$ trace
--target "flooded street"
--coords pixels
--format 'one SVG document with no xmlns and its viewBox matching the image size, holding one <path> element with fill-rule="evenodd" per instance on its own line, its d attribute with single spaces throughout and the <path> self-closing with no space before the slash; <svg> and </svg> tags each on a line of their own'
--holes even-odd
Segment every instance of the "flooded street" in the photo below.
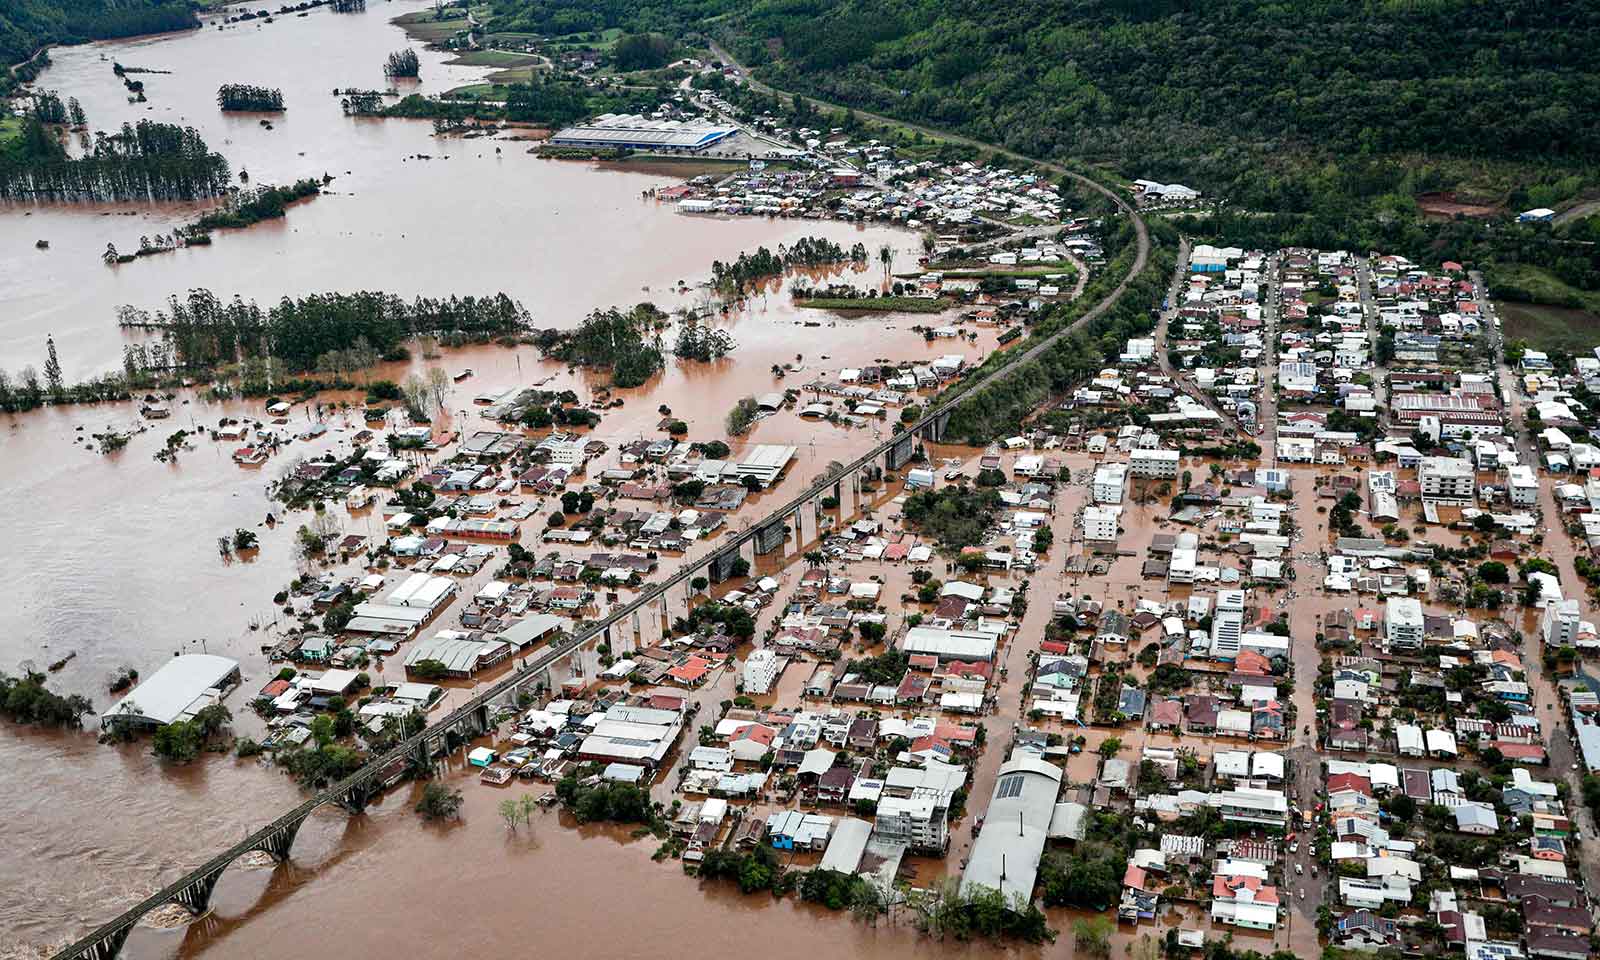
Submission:
<svg viewBox="0 0 1600 960">
<path fill-rule="evenodd" d="M 311 291 L 381 289 L 406 295 L 505 292 L 525 303 L 540 326 L 573 327 L 589 309 L 652 300 L 665 309 L 697 305 L 712 261 L 809 236 L 899 248 L 903 263 L 919 248 L 915 234 L 832 222 L 684 217 L 642 193 L 678 178 L 527 156 L 525 141 L 434 138 L 426 121 L 347 119 L 331 89 L 381 86 L 382 57 L 407 43 L 389 18 L 425 4 L 386 3 L 358 16 L 328 13 L 127 42 L 57 49 L 38 86 L 80 98 L 95 130 L 147 117 L 192 125 L 254 183 L 282 183 L 326 172 L 336 177 L 328 194 L 293 207 L 285 219 L 216 235 L 216 243 L 107 267 L 98 258 L 108 242 L 125 249 L 194 218 L 197 207 L 0 206 L 7 242 L 0 250 L 0 368 L 42 364 L 46 334 L 54 337 L 68 381 L 119 368 L 125 336 L 113 319 L 118 304 L 157 308 L 167 296 L 198 286 L 262 301 Z M 292 540 L 301 516 L 269 528 L 267 486 L 292 459 L 349 448 L 360 423 L 335 413 L 325 434 L 252 471 L 234 464 L 229 444 L 201 439 L 170 464 L 152 459 L 169 433 L 262 414 L 259 401 L 215 403 L 185 391 L 172 412 L 110 457 L 89 451 L 88 433 L 140 424 L 136 404 L 66 407 L 0 417 L 0 487 L 14 504 L 0 519 L 0 571 L 13 590 L 0 612 L 0 670 L 72 657 L 49 684 L 108 705 L 107 675 L 126 664 L 147 675 L 175 652 L 215 652 L 241 660 L 247 691 L 261 686 L 268 668 L 259 647 L 275 626 L 272 595 L 296 575 Z M 93 716 L 83 734 L 49 734 L 0 726 L 0 809 L 9 822 L 0 871 L 16 879 L 0 902 L 0 955 L 19 943 L 50 944 L 75 936 L 278 812 L 300 795 L 287 776 L 224 756 L 164 769 L 144 745 L 98 747 Z M 268 870 L 230 872 L 219 893 L 219 917 L 260 911 L 261 928 L 208 920 L 201 940 L 231 954 L 297 950 L 274 924 L 304 922 L 298 911 L 270 909 L 308 883 L 323 902 L 336 887 L 353 898 L 320 911 L 340 939 L 385 935 L 363 906 L 393 896 L 466 911 L 479 894 L 466 887 L 455 905 L 415 866 L 473 835 L 452 859 L 462 871 L 493 855 L 492 869 L 525 872 L 552 896 L 600 897 L 600 888 L 648 861 L 649 849 L 601 842 L 577 852 L 578 836 L 547 827 L 538 849 L 499 863 L 503 829 L 485 812 L 469 827 L 429 836 L 399 798 L 368 821 L 319 813 L 258 905 Z M 659 435 L 657 405 L 668 404 L 697 439 L 721 438 L 723 416 L 739 396 L 800 385 L 846 364 L 992 350 L 995 330 L 984 329 L 976 342 L 925 342 L 910 317 L 843 318 L 793 309 L 779 284 L 715 320 L 740 344 L 732 357 L 711 366 L 676 363 L 607 414 L 593 435 L 608 442 Z M 543 361 L 533 348 L 471 347 L 411 365 L 475 370 L 448 401 L 446 427 L 483 427 L 473 396 L 541 382 L 589 396 L 592 375 Z M 759 422 L 745 443 L 788 442 L 801 449 L 784 485 L 752 500 L 776 504 L 837 459 L 848 459 L 871 442 L 871 432 L 801 420 L 791 411 Z M 215 109 L 216 86 L 235 80 L 282 86 L 289 111 L 270 129 Z M 668 866 L 641 896 L 660 894 L 663 910 L 703 929 L 724 916 Z M 422 49 L 422 92 L 438 92 L 484 74 L 484 69 L 442 66 L 446 55 Z M 215 540 L 240 526 L 258 533 L 262 549 L 249 560 L 219 558 Z M 173 72 L 145 75 L 149 104 L 129 104 L 111 61 Z M 171 954 L 180 935 L 141 929 L 128 955 Z M 382 516 L 338 510 L 346 531 L 381 535 Z M 383 861 L 352 855 L 389 830 L 417 840 L 390 839 Z M 768 910 L 798 934 L 812 928 L 804 912 L 782 904 Z M 581 955 L 589 926 L 570 905 L 570 952 Z M 229 700 L 243 732 L 253 724 L 242 693 Z M 479 934 L 526 935 L 498 922 L 478 925 Z M 297 406 L 287 429 L 310 425 L 312 412 Z M 412 892 L 386 888 L 400 874 L 420 884 Z M 389 364 L 371 375 L 401 379 L 408 369 Z M 787 362 L 801 369 L 778 381 L 770 368 Z M 594 870 L 586 879 L 568 875 L 566 860 Z M 329 860 L 329 879 L 301 869 Z M 639 928 L 639 947 L 655 941 L 656 932 Z M 445 912 L 415 926 L 453 923 Z"/>
<path fill-rule="evenodd" d="M 542 161 L 530 149 L 544 130 L 436 137 L 429 121 L 346 117 L 334 90 L 383 88 L 386 56 L 415 49 L 423 76 L 398 92 L 438 94 L 489 75 L 407 38 L 391 18 L 431 7 L 427 0 L 388 0 L 344 16 L 325 8 L 182 34 L 58 49 L 35 87 L 79 100 L 96 132 L 146 118 L 195 127 L 248 187 L 330 177 L 324 192 L 249 230 L 217 230 L 213 242 L 106 266 L 101 255 L 183 227 L 211 204 L 0 205 L 0 371 L 43 366 L 49 337 L 69 383 L 122 369 L 124 348 L 149 334 L 116 326 L 120 305 L 153 311 L 195 287 L 261 303 L 329 291 L 440 297 L 504 293 L 527 307 L 536 328 L 575 329 L 592 310 L 650 302 L 677 318 L 692 310 L 736 344 L 726 358 L 704 363 L 674 359 L 675 325 L 658 329 L 666 367 L 639 387 L 609 390 L 609 373 L 546 360 L 533 345 L 476 345 L 425 353 L 425 336 L 321 396 L 223 400 L 187 387 L 153 411 L 137 401 L 0 414 L 0 581 L 0 672 L 47 671 L 49 688 L 109 707 L 111 677 L 133 669 L 146 680 L 175 654 L 214 653 L 237 661 L 241 683 L 225 696 L 235 734 L 269 741 L 259 759 L 219 752 L 176 766 L 155 759 L 151 740 L 99 745 L 99 715 L 72 733 L 0 724 L 0 960 L 46 955 L 138 904 L 121 957 L 144 960 L 394 953 L 423 959 L 536 952 L 577 959 L 651 954 L 879 958 L 1154 958 L 1175 929 L 1264 954 L 1314 957 L 1329 882 L 1318 875 L 1311 814 L 1327 784 L 1318 744 L 1319 635 L 1331 614 L 1382 604 L 1326 581 L 1335 474 L 1358 486 L 1365 467 L 1287 467 L 1286 525 L 1258 498 L 1278 481 L 1183 451 L 1140 457 L 1138 428 L 1110 449 L 1086 442 L 1123 418 L 1091 410 L 1102 398 L 1050 397 L 1075 423 L 984 450 L 935 443 L 950 407 L 899 417 L 997 351 L 1002 332 L 1053 378 L 1066 331 L 1124 311 L 1112 294 L 1053 334 L 1058 307 L 1133 255 L 1105 258 L 1109 215 L 1066 221 L 1063 197 L 1022 176 L 1049 221 L 989 201 L 983 230 L 944 236 L 932 204 L 867 208 L 862 176 L 914 195 L 921 174 L 882 167 L 856 137 L 800 159 L 812 178 L 750 177 L 811 194 L 810 215 L 875 216 L 883 222 L 682 215 L 656 192 L 724 164 Z M 918 931 L 920 893 L 966 873 L 1027 889 L 1011 867 L 1038 854 L 1094 869 L 1156 843 L 1184 859 L 1158 891 L 1133 857 L 1121 914 L 1094 874 L 1054 873 L 1035 891 L 1108 910 L 1046 909 L 1053 943 L 932 940 Z M 768 846 L 789 869 L 879 863 L 903 896 L 872 923 L 787 896 L 743 895 L 713 847 Z M 712 264 L 813 237 L 867 249 L 869 260 L 773 276 L 728 305 L 711 294 Z M 942 265 L 941 246 L 997 236 L 949 257 L 981 266 L 911 285 L 931 314 L 797 310 L 792 288 L 878 288 Z M 290 817 L 274 819 L 308 797 L 284 770 L 338 739 L 382 756 Z M 1233 898 L 1189 863 L 1194 850 L 1280 865 L 1278 886 Z M 1454 612 L 1521 628 L 1532 705 L 1548 719 L 1561 702 L 1535 641 L 1532 611 Z M 808 486 L 892 435 L 901 423 L 918 426 L 914 459 L 837 474 L 839 489 Z M 284 114 L 221 113 L 215 92 L 232 82 L 282 88 Z M 1283 795 L 1220 794 L 1203 817 L 1192 791 L 1245 785 L 1237 750 L 1281 754 L 1256 775 Z M 910 824 L 916 800 L 922 835 L 873 833 L 896 857 L 848 849 L 861 819 Z M 441 782 L 459 790 L 460 817 L 418 803 L 436 739 Z M 432 396 L 390 408 L 361 386 L 431 375 Z M 164 747 L 195 698 L 131 709 L 120 720 L 159 723 Z M 1575 550 L 1545 489 L 1546 552 L 1570 569 Z M 834 826 L 747 818 L 795 810 L 859 819 L 818 852 Z M 640 786 L 674 818 L 675 836 L 638 794 L 586 795 L 603 778 Z M 488 419 L 528 387 L 544 390 L 524 421 Z M 453 498 L 383 502 L 414 475 Z M 919 757 L 956 757 L 965 778 L 903 769 Z M 678 575 L 677 594 L 621 617 L 650 585 Z M 1124 454 L 1144 467 L 1133 482 L 1089 478 Z M 1088 244 L 1069 279 L 1044 241 Z M 1001 770 L 1017 741 L 1055 768 Z M 533 451 L 577 407 L 601 417 Z M 150 101 L 132 104 L 112 63 L 136 69 Z M 575 822 L 597 815 L 654 819 L 660 830 Z M 246 853 L 219 875 L 208 860 L 244 837 Z M 237 419 L 265 432 L 222 441 L 208 432 Z M 317 668 L 268 688 L 285 658 Z M 1139 234 L 1128 290 L 1151 252 L 1143 221 Z M 749 569 L 727 563 L 739 536 L 753 540 Z M 955 482 L 1012 492 L 942 498 Z M 1166 318 L 1139 359 L 1167 353 Z M 740 800 L 725 839 L 725 810 L 690 797 Z M 1066 642 L 1089 660 L 1038 659 Z M 439 690 L 386 691 L 409 679 L 438 681 Z M 937 723 L 879 728 L 873 714 Z M 1467 536 L 1416 525 L 1438 546 Z M 145 899 L 197 867 L 195 884 Z M 104 454 L 94 438 L 111 432 L 129 441 Z M 860 663 L 896 649 L 937 653 Z M 705 596 L 744 607 L 694 610 Z M 1275 425 L 1274 387 L 1259 414 Z"/>
</svg>

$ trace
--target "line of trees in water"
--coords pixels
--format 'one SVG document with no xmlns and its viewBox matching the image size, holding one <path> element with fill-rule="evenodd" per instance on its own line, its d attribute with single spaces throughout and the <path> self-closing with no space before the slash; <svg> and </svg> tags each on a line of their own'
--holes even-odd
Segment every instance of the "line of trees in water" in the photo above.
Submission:
<svg viewBox="0 0 1600 960">
<path fill-rule="evenodd" d="M 785 269 L 793 267 L 817 267 L 849 262 L 866 263 L 867 249 L 860 241 L 847 250 L 829 239 L 807 236 L 787 247 L 780 244 L 775 253 L 762 245 L 753 253 L 741 253 L 735 261 L 728 263 L 714 261 L 712 265 L 712 281 L 714 288 L 724 295 L 737 295 L 764 279 L 782 274 Z"/>
<path fill-rule="evenodd" d="M 265 185 L 231 194 L 223 206 L 209 212 L 182 228 L 184 234 L 190 236 L 206 233 L 214 229 L 243 228 L 265 220 L 283 218 L 288 205 L 302 199 L 318 195 L 330 178 L 304 178 L 289 186 L 277 186 Z"/>
<path fill-rule="evenodd" d="M 0 368 L 0 412 L 20 412 L 35 409 L 47 403 L 86 403 L 129 399 L 129 382 L 116 375 L 104 375 L 71 385 L 65 381 L 53 338 L 46 337 L 43 371 L 31 364 L 26 365 L 13 376 Z"/>
<path fill-rule="evenodd" d="M 350 88 L 341 90 L 336 88 L 333 94 L 340 97 L 342 110 L 346 115 L 361 116 L 370 116 L 381 115 L 385 108 L 383 91 Z"/>
<path fill-rule="evenodd" d="M 118 309 L 119 324 L 160 329 L 173 362 L 188 368 L 208 369 L 270 356 L 293 372 L 316 370 L 319 359 L 330 352 L 347 351 L 363 340 L 377 357 L 404 357 L 403 341 L 417 335 L 439 335 L 462 339 L 484 339 L 518 335 L 531 328 L 531 317 L 524 306 L 504 293 L 482 296 L 405 299 L 393 293 L 371 292 L 310 294 L 297 298 L 286 297 L 268 309 L 236 296 L 226 301 L 208 289 L 196 288 L 183 297 L 171 295 L 165 307 L 152 313 L 127 305 Z"/>
<path fill-rule="evenodd" d="M 0 150 L 0 200 L 30 200 L 80 202 L 101 201 L 188 201 L 221 195 L 231 183 L 227 159 L 210 150 L 195 128 L 141 119 L 137 124 L 124 124 L 116 134 L 97 132 L 86 156 L 72 158 L 43 124 L 31 117 L 24 119 L 21 133 Z"/>
<path fill-rule="evenodd" d="M 218 90 L 217 97 L 219 108 L 225 111 L 259 111 L 276 112 L 285 110 L 283 97 L 281 89 L 252 85 L 231 83 L 222 85 Z"/>
</svg>

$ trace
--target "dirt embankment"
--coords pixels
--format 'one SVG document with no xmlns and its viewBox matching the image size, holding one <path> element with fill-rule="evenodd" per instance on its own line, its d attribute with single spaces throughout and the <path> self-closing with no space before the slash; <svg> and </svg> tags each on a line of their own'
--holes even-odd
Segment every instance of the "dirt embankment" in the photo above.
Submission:
<svg viewBox="0 0 1600 960">
<path fill-rule="evenodd" d="M 1447 219 L 1456 216 L 1487 218 L 1505 213 L 1503 206 L 1495 204 L 1469 202 L 1460 198 L 1453 192 L 1439 192 L 1419 195 L 1416 199 L 1419 211 L 1428 216 Z"/>
</svg>

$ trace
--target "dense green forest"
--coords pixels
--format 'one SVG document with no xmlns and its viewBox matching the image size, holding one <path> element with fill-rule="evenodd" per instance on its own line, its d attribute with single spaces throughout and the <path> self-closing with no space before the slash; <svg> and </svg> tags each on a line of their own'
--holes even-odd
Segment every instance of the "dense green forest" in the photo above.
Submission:
<svg viewBox="0 0 1600 960">
<path fill-rule="evenodd" d="M 1365 2 L 1221 0 L 1199 5 L 1169 0 L 1060 0 L 1016 6 L 969 0 L 643 0 L 494 0 L 491 28 L 561 33 L 612 28 L 717 38 L 774 86 L 967 134 L 1033 156 L 1109 162 L 1129 176 L 1182 181 L 1249 206 L 1296 210 L 1310 200 L 1292 172 L 1298 159 L 1417 155 L 1427 162 L 1514 159 L 1540 168 L 1594 164 L 1600 145 L 1600 6 L 1523 0 L 1369 0 Z"/>
<path fill-rule="evenodd" d="M 1453 0 L 1271 4 L 1245 0 L 1190 4 L 1167 0 L 1070 0 L 1030 5 L 1027 11 L 969 0 L 935 3 L 910 0 L 760 0 L 738 18 L 736 51 L 779 87 L 956 130 L 1036 156 L 1066 156 L 1113 163 L 1127 175 L 1179 180 L 1252 207 L 1295 209 L 1309 201 L 1293 176 L 1260 176 L 1283 160 L 1415 153 L 1440 158 L 1591 162 L 1600 152 L 1600 6 L 1522 1 Z"/>
<path fill-rule="evenodd" d="M 0 4 L 0 64 L 6 67 L 26 61 L 42 46 L 52 43 L 73 43 L 195 28 L 200 24 L 190 4 L 165 0 L 7 0 Z M 0 70 L 0 91 L 7 89 L 12 81 L 9 70 Z"/>
<path fill-rule="evenodd" d="M 1425 262 L 1458 258 L 1493 270 L 1497 264 L 1531 263 L 1581 290 L 1600 290 L 1600 253 L 1585 244 L 1593 226 L 1508 225 L 1506 214 L 1537 206 L 1558 207 L 1600 191 L 1600 5 L 1520 0 L 1312 0 L 1291 4 L 1238 0 L 1193 4 L 1169 0 L 1062 0 L 1019 7 L 968 0 L 642 0 L 491 0 L 495 28 L 558 33 L 618 28 L 634 35 L 655 32 L 693 44 L 699 37 L 717 40 L 768 84 L 824 101 L 970 136 L 1034 157 L 1099 168 L 1118 177 L 1183 182 L 1222 202 L 1221 211 L 1184 221 L 1186 230 L 1249 246 L 1291 244 L 1396 251 Z M 1481 204 L 1501 211 L 1492 228 L 1428 212 L 1429 195 Z M 837 113 L 812 123 L 839 126 Z"/>
<path fill-rule="evenodd" d="M 486 24 L 489 32 L 525 32 L 558 36 L 622 27 L 639 34 L 655 32 L 674 39 L 695 31 L 704 21 L 740 7 L 731 0 L 489 0 L 493 13 Z"/>
</svg>

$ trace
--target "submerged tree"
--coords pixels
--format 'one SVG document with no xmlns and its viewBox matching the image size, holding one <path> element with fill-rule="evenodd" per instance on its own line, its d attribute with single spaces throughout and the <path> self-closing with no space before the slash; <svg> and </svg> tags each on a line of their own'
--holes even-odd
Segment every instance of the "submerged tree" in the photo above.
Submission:
<svg viewBox="0 0 1600 960">
<path fill-rule="evenodd" d="M 677 358 L 706 362 L 724 358 L 737 346 L 727 330 L 710 328 L 691 320 L 682 324 L 672 352 Z"/>
<path fill-rule="evenodd" d="M 759 406 L 753 397 L 747 396 L 738 400 L 726 417 L 725 426 L 729 435 L 734 436 L 741 435 L 748 431 L 755 421 L 759 413 Z"/>
<path fill-rule="evenodd" d="M 436 782 L 429 782 L 424 788 L 415 809 L 427 821 L 456 818 L 463 803 L 463 796 L 460 790 L 451 788 Z"/>
<path fill-rule="evenodd" d="M 64 382 L 62 372 L 53 338 L 47 336 L 46 350 L 47 354 L 44 369 L 46 386 L 52 398 L 60 400 L 64 392 Z"/>
<path fill-rule="evenodd" d="M 571 364 L 611 369 L 613 386 L 632 387 L 642 385 L 663 368 L 664 359 L 656 328 L 667 321 L 666 315 L 651 303 L 640 303 L 627 312 L 614 308 L 593 311 L 575 331 L 556 334 L 545 350 L 550 355 Z"/>
<path fill-rule="evenodd" d="M 284 101 L 281 89 L 245 84 L 230 83 L 222 85 L 218 90 L 217 99 L 219 108 L 225 111 L 260 111 L 275 112 L 285 110 Z"/>
<path fill-rule="evenodd" d="M 415 50 L 408 48 L 403 50 L 390 53 L 385 61 L 384 72 L 386 77 L 393 78 L 418 78 L 420 74 L 420 62 Z"/>
</svg>

